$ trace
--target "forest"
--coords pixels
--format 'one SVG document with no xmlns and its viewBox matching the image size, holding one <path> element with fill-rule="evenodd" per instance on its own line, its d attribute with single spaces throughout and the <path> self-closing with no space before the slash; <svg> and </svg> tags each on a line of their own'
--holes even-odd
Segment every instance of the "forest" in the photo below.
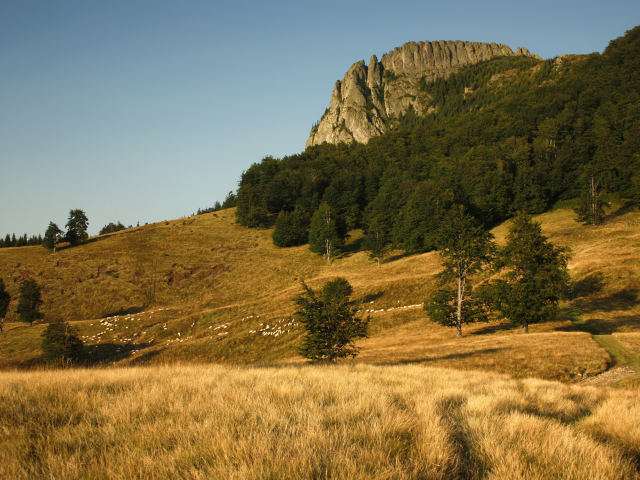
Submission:
<svg viewBox="0 0 640 480">
<path fill-rule="evenodd" d="M 392 245 L 410 252 L 425 252 L 435 248 L 433 233 L 454 204 L 462 205 L 487 228 L 521 212 L 531 214 L 542 213 L 561 200 L 587 199 L 596 184 L 599 196 L 637 205 L 640 198 L 640 26 L 611 41 L 604 52 L 581 56 L 569 55 L 544 61 L 528 58 L 498 58 L 465 68 L 446 79 L 421 84 L 422 91 L 437 105 L 437 112 L 420 118 L 410 109 L 404 117 L 388 119 L 388 132 L 363 144 L 320 145 L 283 158 L 266 157 L 242 173 L 237 194 L 237 222 L 250 228 L 275 224 L 274 244 L 284 247 L 308 243 L 313 216 L 321 208 L 330 210 L 344 232 L 362 227 L 369 236 L 372 225 Z"/>
</svg>

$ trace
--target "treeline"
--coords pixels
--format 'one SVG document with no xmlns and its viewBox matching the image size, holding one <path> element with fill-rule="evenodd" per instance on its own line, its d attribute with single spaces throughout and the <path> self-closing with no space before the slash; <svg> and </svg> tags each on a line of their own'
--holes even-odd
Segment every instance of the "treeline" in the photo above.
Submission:
<svg viewBox="0 0 640 480">
<path fill-rule="evenodd" d="M 442 107 L 439 114 L 423 117 L 413 125 L 401 118 L 399 127 L 364 144 L 320 145 L 281 159 L 267 157 L 243 172 L 238 186 L 237 222 L 253 228 L 268 225 L 276 215 L 287 219 L 275 223 L 274 241 L 282 247 L 308 242 L 312 218 L 323 204 L 350 229 L 363 228 L 369 236 L 372 223 L 387 242 L 412 253 L 434 249 L 434 235 L 443 217 L 453 204 L 462 205 L 486 227 L 519 213 L 539 214 L 560 200 L 586 198 L 595 179 L 602 194 L 640 201 L 640 82 L 640 26 L 623 36 L 611 42 L 604 53 L 545 62 L 528 59 L 498 59 L 467 68 L 447 79 L 426 86 Z M 463 95 L 465 81 L 479 93 L 501 92 L 481 108 L 446 108 L 449 103 Z M 514 70 L 503 82 L 489 82 L 494 74 Z"/>
<path fill-rule="evenodd" d="M 235 207 L 237 203 L 237 198 L 236 194 L 232 191 L 230 191 L 223 202 L 216 201 L 213 207 L 202 209 L 198 208 L 197 215 L 216 212 L 220 210 Z"/>
<path fill-rule="evenodd" d="M 4 239 L 0 238 L 0 248 L 17 247 L 27 246 L 42 245 L 43 239 L 41 235 L 28 237 L 26 233 L 22 236 L 18 237 L 17 238 L 15 234 L 11 235 L 7 234 Z"/>
</svg>

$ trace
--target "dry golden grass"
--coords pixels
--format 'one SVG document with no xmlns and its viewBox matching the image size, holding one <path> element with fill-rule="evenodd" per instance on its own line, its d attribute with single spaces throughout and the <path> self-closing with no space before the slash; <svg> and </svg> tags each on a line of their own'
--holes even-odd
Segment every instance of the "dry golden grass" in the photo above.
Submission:
<svg viewBox="0 0 640 480">
<path fill-rule="evenodd" d="M 225 478 L 233 479 L 318 478 L 351 479 L 446 479 L 450 478 L 531 479 L 635 479 L 640 458 L 640 392 L 571 385 L 534 379 L 518 380 L 495 374 L 432 368 L 419 365 L 252 368 L 241 368 L 209 365 L 40 372 L 0 372 L 0 477 L 16 479 L 54 478 L 58 479 Z"/>
<path fill-rule="evenodd" d="M 578 380 L 581 374 L 592 375 L 606 369 L 611 360 L 607 353 L 565 319 L 531 327 L 532 335 L 526 337 L 503 323 L 463 327 L 464 340 L 454 340 L 454 331 L 429 323 L 421 308 L 388 310 L 395 307 L 421 304 L 434 288 L 434 275 L 441 269 L 438 253 L 408 256 L 395 252 L 380 268 L 357 248 L 362 234 L 355 231 L 343 255 L 329 265 L 305 246 L 281 250 L 271 244 L 271 230 L 247 229 L 235 224 L 234 210 L 225 211 L 150 225 L 91 239 L 89 243 L 53 254 L 38 246 L 0 250 L 0 275 L 15 299 L 21 279 L 33 275 L 45 288 L 45 321 L 60 318 L 72 321 L 84 338 L 92 361 L 128 364 L 178 362 L 299 362 L 296 351 L 301 330 L 291 325 L 292 297 L 299 292 L 302 278 L 315 288 L 334 276 L 345 276 L 355 288 L 356 295 L 365 298 L 367 309 L 384 310 L 372 314 L 371 338 L 361 342 L 361 360 L 373 363 L 422 362 L 432 365 L 489 370 L 521 376 Z M 607 227 L 594 228 L 576 224 L 572 210 L 559 209 L 537 217 L 551 241 L 572 248 L 571 274 L 575 283 L 573 302 L 589 326 L 603 333 L 639 331 L 637 294 L 640 260 L 637 247 L 640 234 L 637 211 L 610 215 Z M 40 327 L 30 327 L 15 322 L 15 314 L 10 314 L 5 334 L 0 335 L 0 366 L 28 365 L 38 360 Z M 155 304 L 145 311 L 141 308 L 155 286 Z M 508 223 L 493 230 L 499 242 L 505 239 Z M 268 327 L 270 335 L 252 333 Z"/>
</svg>

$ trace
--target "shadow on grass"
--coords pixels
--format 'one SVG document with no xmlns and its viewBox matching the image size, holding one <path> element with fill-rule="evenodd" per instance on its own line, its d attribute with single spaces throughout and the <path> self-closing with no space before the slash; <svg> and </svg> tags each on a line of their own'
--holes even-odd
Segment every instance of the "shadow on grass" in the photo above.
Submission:
<svg viewBox="0 0 640 480">
<path fill-rule="evenodd" d="M 570 296 L 572 299 L 576 299 L 585 297 L 599 293 L 604 287 L 604 276 L 601 272 L 588 276 L 581 280 L 574 282 L 571 286 L 571 291 Z"/>
<path fill-rule="evenodd" d="M 352 255 L 361 251 L 364 240 L 364 237 L 360 237 L 351 242 L 344 245 L 342 249 L 342 256 L 348 257 Z"/>
<path fill-rule="evenodd" d="M 603 223 L 607 223 L 609 221 L 613 221 L 619 217 L 624 215 L 637 209 L 636 205 L 632 201 L 627 201 L 617 210 L 606 215 L 603 220 Z"/>
<path fill-rule="evenodd" d="M 438 357 L 427 357 L 408 360 L 404 360 L 389 362 L 374 363 L 374 365 L 388 365 L 407 364 L 405 365 L 414 364 L 424 364 L 437 361 L 450 360 L 458 360 L 481 355 L 491 355 L 503 351 L 511 349 L 502 347 L 498 348 L 493 348 L 481 350 L 477 350 L 461 353 L 450 354 Z"/>
<path fill-rule="evenodd" d="M 491 324 L 474 331 L 468 333 L 468 335 L 473 336 L 492 334 L 503 331 L 509 331 L 517 329 L 522 327 L 510 323 L 504 322 L 506 323 L 497 323 Z"/>
<path fill-rule="evenodd" d="M 105 314 L 102 315 L 101 318 L 106 318 L 116 316 L 120 316 L 124 315 L 135 314 L 143 312 L 146 309 L 143 307 L 130 307 L 128 308 L 122 308 L 116 311 L 109 312 Z"/>
<path fill-rule="evenodd" d="M 97 345 L 85 346 L 83 352 L 83 356 L 87 365 L 98 364 L 108 362 L 119 361 L 125 359 L 135 350 L 142 350 L 155 345 L 151 343 L 127 344 L 106 343 Z M 155 352 L 149 352 L 150 355 Z"/>
<path fill-rule="evenodd" d="M 369 294 L 364 297 L 363 298 L 363 304 L 366 304 L 374 301 L 382 297 L 382 296 L 387 292 L 384 291 L 373 294 Z"/>
<path fill-rule="evenodd" d="M 386 263 L 405 258 L 415 255 L 415 253 L 407 252 L 401 252 L 403 253 L 398 253 L 390 255 L 386 257 L 384 262 L 382 263 Z"/>
<path fill-rule="evenodd" d="M 640 303 L 639 295 L 640 290 L 636 288 L 632 288 L 617 292 L 606 297 L 588 298 L 579 298 L 574 301 L 574 306 L 582 312 L 590 312 L 599 311 L 608 312 L 629 310 Z"/>
</svg>

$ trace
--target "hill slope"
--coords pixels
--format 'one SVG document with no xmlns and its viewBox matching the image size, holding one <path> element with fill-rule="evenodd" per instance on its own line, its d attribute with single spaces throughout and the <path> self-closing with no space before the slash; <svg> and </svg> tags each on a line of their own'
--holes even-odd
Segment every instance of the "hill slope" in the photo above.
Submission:
<svg viewBox="0 0 640 480">
<path fill-rule="evenodd" d="M 566 318 L 532 327 L 530 335 L 522 335 L 508 324 L 494 323 L 465 327 L 465 339 L 455 340 L 453 331 L 429 322 L 420 305 L 429 294 L 440 265 L 437 252 L 408 256 L 396 251 L 380 268 L 358 249 L 362 233 L 355 231 L 343 255 L 329 265 L 305 246 L 283 249 L 272 246 L 270 229 L 250 229 L 235 224 L 234 210 L 230 210 L 150 225 L 90 239 L 88 243 L 53 254 L 41 247 L 25 247 L 0 250 L 0 274 L 15 300 L 21 279 L 32 277 L 44 287 L 44 322 L 59 318 L 74 322 L 86 343 L 88 356 L 93 362 L 138 363 L 159 363 L 170 361 L 239 363 L 301 361 L 294 350 L 303 331 L 292 321 L 293 297 L 300 289 L 301 278 L 315 288 L 333 276 L 346 276 L 371 311 L 371 337 L 360 342 L 362 352 L 355 362 L 384 363 L 415 362 L 466 369 L 476 368 L 524 376 L 576 380 L 604 371 L 613 360 L 587 333 L 579 330 L 571 323 L 571 308 Z M 594 228 L 576 224 L 571 209 L 558 209 L 537 217 L 551 240 L 574 250 L 570 268 L 574 283 L 572 306 L 597 333 L 617 334 L 634 353 L 639 354 L 638 257 L 639 213 L 620 211 L 610 214 L 605 227 Z M 20 323 L 12 312 L 0 338 L 0 363 L 6 367 L 37 363 L 40 356 L 39 343 L 45 324 L 32 326 Z M 499 241 L 505 237 L 506 224 L 493 229 Z"/>
</svg>

